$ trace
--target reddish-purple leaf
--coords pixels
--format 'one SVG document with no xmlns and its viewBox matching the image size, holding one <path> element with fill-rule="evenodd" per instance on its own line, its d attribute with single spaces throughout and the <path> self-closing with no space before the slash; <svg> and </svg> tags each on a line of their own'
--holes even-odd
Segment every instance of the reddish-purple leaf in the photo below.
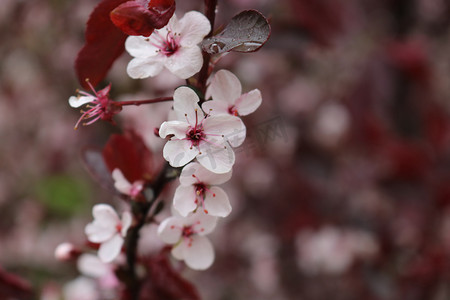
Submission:
<svg viewBox="0 0 450 300">
<path fill-rule="evenodd" d="M 145 0 L 136 0 L 123 3 L 113 10 L 110 15 L 112 22 L 125 33 L 129 35 L 140 35 L 147 36 L 151 35 L 154 29 L 158 29 L 164 27 L 168 22 L 172 16 L 175 10 L 175 4 L 174 0 L 151 1 L 148 5 Z"/>
<path fill-rule="evenodd" d="M 145 144 L 140 136 L 130 130 L 123 135 L 115 134 L 110 137 L 102 152 L 104 160 L 110 172 L 112 172 L 115 168 L 119 168 L 128 181 L 133 182 L 144 179 L 145 180 L 151 180 L 152 172 L 152 154 Z"/>
<path fill-rule="evenodd" d="M 15 275 L 8 273 L 1 268 L 0 269 L 0 299 L 8 299 L 27 300 L 33 298 L 32 287 L 28 282 L 21 278 Z"/>
<path fill-rule="evenodd" d="M 76 60 L 75 65 L 78 78 L 81 84 L 84 88 L 88 89 L 89 87 L 86 83 L 87 78 L 94 87 L 104 78 L 114 62 L 124 51 L 124 43 L 127 36 L 112 23 L 110 19 L 110 12 L 115 8 L 128 0 L 103 0 L 94 10 L 91 14 L 88 21 L 85 36 L 85 45 L 80 51 Z"/>
</svg>

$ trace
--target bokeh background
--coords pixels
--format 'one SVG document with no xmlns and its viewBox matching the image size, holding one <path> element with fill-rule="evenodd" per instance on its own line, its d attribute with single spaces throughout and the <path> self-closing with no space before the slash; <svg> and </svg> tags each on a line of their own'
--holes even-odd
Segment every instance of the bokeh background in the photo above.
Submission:
<svg viewBox="0 0 450 300">
<path fill-rule="evenodd" d="M 244 118 L 248 129 L 248 139 L 238 150 L 233 179 L 225 186 L 233 207 L 232 215 L 220 223 L 211 237 L 216 249 L 216 261 L 209 270 L 201 272 L 183 270 L 183 276 L 195 284 L 205 300 L 241 299 L 276 300 L 298 299 L 450 300 L 450 2 L 444 0 L 220 0 L 216 25 L 222 25 L 243 9 L 257 9 L 270 19 L 272 30 L 271 38 L 259 52 L 248 54 L 229 53 L 216 66 L 231 70 L 241 79 L 245 92 L 258 87 L 262 92 L 263 104 L 256 113 Z M 94 203 L 109 203 L 120 207 L 120 201 L 111 193 L 103 189 L 89 176 L 80 159 L 80 149 L 87 146 L 103 147 L 110 134 L 121 131 L 106 122 L 73 130 L 80 113 L 68 106 L 67 100 L 79 86 L 72 64 L 84 41 L 85 23 L 97 0 L 2 0 L 0 11 L 0 265 L 2 270 L 20 276 L 32 286 L 37 299 L 57 299 L 67 283 L 78 276 L 76 265 L 56 261 L 53 254 L 55 246 L 65 241 L 84 246 L 84 226 L 91 221 L 90 211 Z M 167 73 L 157 78 L 136 81 L 127 77 L 125 70 L 130 57 L 125 53 L 114 65 L 104 83 L 113 83 L 112 95 L 116 100 L 141 99 L 169 95 L 181 82 Z M 170 103 L 136 108 L 127 107 L 116 117 L 121 128 L 132 128 L 139 132 L 162 164 L 162 143 L 152 132 L 165 119 Z M 203 11 L 202 0 L 177 1 L 177 14 L 193 9 Z M 150 227 L 145 237 L 144 251 L 155 251 L 161 244 Z M 2 274 L 0 293 L 8 287 Z M 169 204 L 173 187 L 164 196 Z"/>
</svg>

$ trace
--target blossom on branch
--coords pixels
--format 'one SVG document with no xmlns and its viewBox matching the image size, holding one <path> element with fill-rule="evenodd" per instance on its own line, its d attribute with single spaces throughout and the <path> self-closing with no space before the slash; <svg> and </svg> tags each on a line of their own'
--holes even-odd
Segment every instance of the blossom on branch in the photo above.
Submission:
<svg viewBox="0 0 450 300">
<path fill-rule="evenodd" d="M 207 92 L 212 96 L 212 100 L 205 102 L 202 106 L 203 110 L 208 114 L 212 115 L 221 114 L 230 114 L 236 116 L 245 116 L 255 111 L 260 105 L 262 101 L 261 93 L 257 88 L 247 93 L 242 94 L 242 87 L 238 78 L 232 73 L 226 70 L 219 70 L 213 78 Z"/>
<path fill-rule="evenodd" d="M 196 270 L 204 270 L 211 266 L 214 260 L 214 250 L 210 241 L 205 236 L 213 231 L 216 225 L 217 218 L 203 213 L 201 210 L 185 218 L 178 216 L 173 216 L 166 219 L 161 223 L 158 229 L 158 235 L 165 243 L 174 245 L 171 252 L 174 257 L 179 260 L 184 260 L 189 267 Z"/>
<path fill-rule="evenodd" d="M 134 79 L 152 77 L 158 75 L 164 67 L 177 76 L 183 79 L 187 79 L 200 71 L 203 63 L 203 59 L 201 49 L 198 45 L 211 30 L 211 26 L 207 18 L 202 14 L 195 11 L 187 12 L 179 21 L 175 14 L 174 14 L 167 25 L 159 30 L 155 30 L 148 38 L 143 36 L 132 36 L 128 37 L 125 43 L 125 48 L 133 58 L 128 65 L 127 70 L 128 75 Z"/>
<path fill-rule="evenodd" d="M 176 189 L 173 202 L 174 207 L 182 216 L 186 217 L 189 213 L 195 211 L 199 206 L 207 214 L 213 216 L 224 217 L 228 216 L 232 209 L 227 195 L 222 188 L 210 185 L 216 185 L 221 184 L 227 181 L 231 178 L 231 171 L 223 174 L 218 174 L 211 172 L 196 162 L 192 162 L 183 168 L 180 177 L 180 186 Z"/>
<path fill-rule="evenodd" d="M 111 84 L 101 90 L 97 92 L 89 82 L 88 80 L 87 82 L 94 94 L 94 95 L 81 91 L 80 90 L 79 95 L 75 96 L 71 96 L 69 99 L 69 106 L 76 108 L 80 107 L 84 105 L 86 110 L 81 110 L 82 115 L 76 124 L 74 128 L 77 129 L 82 121 L 86 121 L 81 125 L 90 125 L 100 119 L 113 123 L 112 117 L 118 113 L 122 110 L 122 106 L 116 103 L 109 98 L 109 93 L 111 88 Z"/>
<path fill-rule="evenodd" d="M 132 183 L 129 182 L 125 177 L 119 168 L 115 168 L 112 173 L 112 177 L 114 181 L 114 185 L 117 190 L 121 193 L 130 196 L 131 198 L 135 198 L 140 194 L 144 187 L 144 182 L 143 180 L 139 180 Z"/>
<path fill-rule="evenodd" d="M 85 232 L 90 242 L 101 244 L 98 253 L 99 258 L 105 263 L 110 262 L 116 258 L 120 254 L 128 228 L 129 228 L 132 222 L 132 216 L 130 212 L 125 211 L 122 215 L 122 219 L 120 219 L 115 210 L 110 205 L 104 204 L 96 204 L 93 208 L 94 221 L 89 224 L 85 227 Z"/>
<path fill-rule="evenodd" d="M 159 135 L 163 138 L 169 138 L 163 150 L 163 155 L 172 167 L 181 167 L 196 158 L 201 165 L 210 171 L 216 173 L 226 173 L 230 171 L 235 161 L 235 156 L 231 146 L 238 147 L 245 140 L 246 128 L 240 118 L 228 115 L 206 116 L 197 103 L 199 99 L 196 93 L 191 89 L 187 87 L 181 87 L 176 89 L 173 97 L 174 101 L 174 110 L 177 120 L 164 122 L 159 129 Z"/>
</svg>

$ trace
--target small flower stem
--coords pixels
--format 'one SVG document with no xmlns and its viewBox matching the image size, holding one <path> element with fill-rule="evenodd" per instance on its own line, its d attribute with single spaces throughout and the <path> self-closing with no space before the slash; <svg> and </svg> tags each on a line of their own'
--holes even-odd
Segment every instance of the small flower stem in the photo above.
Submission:
<svg viewBox="0 0 450 300">
<path fill-rule="evenodd" d="M 203 57 L 203 64 L 199 74 L 197 86 L 201 93 L 204 95 L 206 91 L 206 86 L 207 80 L 210 74 L 209 65 L 210 65 L 211 55 L 204 51 L 202 51 Z M 211 30 L 205 38 L 211 37 L 214 31 L 214 26 L 216 13 L 216 9 L 218 0 L 205 0 L 205 15 L 208 19 L 211 25 Z"/>
<path fill-rule="evenodd" d="M 168 101 L 172 101 L 173 99 L 173 97 L 160 97 L 158 98 L 151 99 L 145 100 L 141 100 L 123 101 L 118 101 L 114 102 L 115 105 L 122 106 L 126 106 L 133 105 L 138 106 L 144 104 L 149 104 L 163 102 Z"/>
<path fill-rule="evenodd" d="M 159 196 L 167 183 L 177 177 L 173 176 L 174 172 L 170 172 L 172 169 L 167 163 L 164 168 L 152 184 L 150 188 L 153 188 L 153 198 L 148 200 L 147 202 L 132 202 L 132 211 L 137 223 L 128 230 L 125 243 L 126 251 L 126 256 L 128 268 L 127 270 L 128 276 L 127 287 L 129 292 L 130 300 L 138 300 L 141 288 L 141 284 L 136 271 L 137 254 L 138 242 L 141 228 L 145 225 L 147 220 L 154 217 L 154 210 L 151 210 Z M 153 211 L 149 217 L 148 215 L 150 211 Z"/>
</svg>

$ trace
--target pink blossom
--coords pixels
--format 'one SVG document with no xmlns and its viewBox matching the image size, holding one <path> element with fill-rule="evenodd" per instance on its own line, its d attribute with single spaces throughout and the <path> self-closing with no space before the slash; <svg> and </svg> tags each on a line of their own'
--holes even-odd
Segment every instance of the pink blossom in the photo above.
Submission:
<svg viewBox="0 0 450 300">
<path fill-rule="evenodd" d="M 237 117 L 228 115 L 206 116 L 197 104 L 199 99 L 196 93 L 191 89 L 187 87 L 181 87 L 176 89 L 173 97 L 174 101 L 173 105 L 177 120 L 164 122 L 161 126 L 159 132 L 160 137 L 164 138 L 169 137 L 168 141 L 164 147 L 163 152 L 164 158 L 174 167 L 181 167 L 196 158 L 201 165 L 210 171 L 216 173 L 226 173 L 230 171 L 235 161 L 235 156 L 231 146 L 236 147 L 242 144 L 245 138 L 246 128 L 242 121 Z"/>
<path fill-rule="evenodd" d="M 226 217 L 231 211 L 231 206 L 226 193 L 220 187 L 212 186 L 224 183 L 231 178 L 231 171 L 223 174 L 217 174 L 212 172 L 195 162 L 191 162 L 183 168 L 180 177 L 180 186 L 176 189 L 173 202 L 174 207 L 181 215 L 185 217 L 191 212 L 195 211 L 200 206 L 206 214 L 210 214 L 211 216 Z"/>
<path fill-rule="evenodd" d="M 174 245 L 171 252 L 174 257 L 179 260 L 184 260 L 189 267 L 196 270 L 204 270 L 211 266 L 214 260 L 214 250 L 210 241 L 205 236 L 214 230 L 218 218 L 203 213 L 201 210 L 185 218 L 178 216 L 173 216 L 166 219 L 161 223 L 158 229 L 158 235 L 165 243 Z"/>
<path fill-rule="evenodd" d="M 119 113 L 122 109 L 121 105 L 115 104 L 109 97 L 109 93 L 112 85 L 109 85 L 103 89 L 97 92 L 89 82 L 88 83 L 94 95 L 81 91 L 80 90 L 79 95 L 75 96 L 71 96 L 69 99 L 69 106 L 76 108 L 80 107 L 84 105 L 86 110 L 81 110 L 82 115 L 77 122 L 74 128 L 77 129 L 80 124 L 85 125 L 90 125 L 100 119 L 105 120 L 103 121 L 113 122 L 112 118 L 115 114 Z M 84 124 L 80 122 L 85 121 Z"/>
<path fill-rule="evenodd" d="M 110 205 L 104 204 L 96 204 L 93 208 L 94 221 L 89 224 L 85 227 L 85 232 L 88 237 L 88 240 L 94 243 L 101 243 L 98 253 L 99 258 L 105 263 L 110 262 L 118 256 L 121 250 L 127 231 L 131 224 L 132 220 L 132 216 L 130 212 L 125 211 L 122 215 L 122 219 L 120 219 L 116 212 Z"/>
<path fill-rule="evenodd" d="M 238 78 L 232 73 L 226 70 L 219 70 L 213 78 L 209 87 L 208 94 L 211 94 L 213 100 L 205 102 L 202 106 L 203 110 L 210 115 L 223 114 L 229 114 L 237 116 L 245 116 L 255 111 L 260 105 L 262 101 L 261 93 L 257 88 L 247 93 L 242 94 L 242 87 Z"/>
<path fill-rule="evenodd" d="M 123 194 L 127 195 L 133 198 L 137 197 L 143 189 L 144 187 L 144 182 L 143 180 L 139 180 L 132 183 L 128 181 L 120 170 L 120 169 L 117 168 L 113 170 L 112 175 L 114 181 L 114 185 L 117 190 Z"/>
<path fill-rule="evenodd" d="M 198 45 L 209 32 L 211 28 L 208 19 L 200 13 L 195 11 L 187 12 L 179 21 L 175 14 L 174 14 L 167 25 L 160 30 L 156 30 L 147 38 L 143 36 L 131 36 L 127 38 L 125 45 L 127 51 L 134 57 L 130 62 L 127 68 L 128 75 L 133 78 L 142 78 L 153 77 L 157 75 L 162 71 L 164 67 L 177 76 L 183 79 L 188 78 L 199 72 L 203 63 L 202 51 Z"/>
</svg>

